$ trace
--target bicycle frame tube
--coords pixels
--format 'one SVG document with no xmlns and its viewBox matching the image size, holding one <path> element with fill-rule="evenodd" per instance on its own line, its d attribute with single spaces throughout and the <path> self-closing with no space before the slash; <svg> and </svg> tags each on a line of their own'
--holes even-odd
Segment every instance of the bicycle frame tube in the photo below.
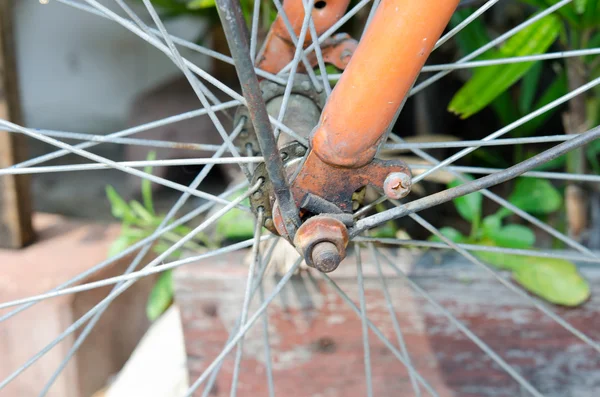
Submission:
<svg viewBox="0 0 600 397">
<path fill-rule="evenodd" d="M 320 121 L 313 134 L 312 149 L 321 160 L 331 165 L 355 168 L 365 165 L 373 159 L 382 140 L 421 69 L 454 12 L 459 0 L 382 0 L 373 18 L 340 80 L 334 89 L 322 113 Z"/>
</svg>

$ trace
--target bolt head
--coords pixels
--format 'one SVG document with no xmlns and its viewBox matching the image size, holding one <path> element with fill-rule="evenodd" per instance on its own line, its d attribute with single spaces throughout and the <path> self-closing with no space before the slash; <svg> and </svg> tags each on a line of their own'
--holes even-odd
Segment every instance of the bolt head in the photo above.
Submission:
<svg viewBox="0 0 600 397">
<path fill-rule="evenodd" d="M 389 173 L 384 182 L 384 193 L 389 197 L 395 199 L 399 199 L 405 197 L 410 192 L 412 184 L 412 179 L 410 175 L 403 173 L 399 172 Z"/>
<path fill-rule="evenodd" d="M 295 149 L 295 155 L 299 157 L 304 156 L 305 152 L 306 154 L 306 150 L 305 148 L 301 146 L 297 146 Z"/>
<path fill-rule="evenodd" d="M 318 270 L 325 273 L 331 272 L 337 268 L 342 260 L 343 259 L 338 250 L 335 244 L 327 241 L 324 241 L 317 244 L 313 247 L 312 254 L 312 259 L 314 267 Z"/>
</svg>

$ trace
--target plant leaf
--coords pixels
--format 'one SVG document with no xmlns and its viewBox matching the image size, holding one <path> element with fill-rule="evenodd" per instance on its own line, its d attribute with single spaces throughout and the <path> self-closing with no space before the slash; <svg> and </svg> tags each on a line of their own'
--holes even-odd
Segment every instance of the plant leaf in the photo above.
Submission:
<svg viewBox="0 0 600 397">
<path fill-rule="evenodd" d="M 559 210 L 562 205 L 562 197 L 559 192 L 548 180 L 535 178 L 517 178 L 514 188 L 509 198 L 510 202 L 523 210 L 532 214 L 547 214 Z M 503 216 L 510 213 L 502 212 Z"/>
<path fill-rule="evenodd" d="M 459 243 L 466 241 L 467 239 L 461 232 L 454 228 L 450 227 L 443 227 L 439 229 L 441 234 L 450 240 L 454 242 Z M 429 241 L 440 242 L 444 241 L 437 236 L 433 235 L 428 238 Z"/>
<path fill-rule="evenodd" d="M 535 235 L 528 227 L 516 224 L 509 224 L 486 235 L 493 240 L 498 246 L 503 247 L 520 249 L 529 248 L 535 244 Z"/>
<path fill-rule="evenodd" d="M 477 69 L 473 76 L 455 95 L 448 106 L 448 110 L 457 114 L 464 119 L 478 112 L 487 106 L 496 98 L 516 82 L 533 66 L 534 62 L 521 62 L 516 63 L 491 66 Z M 558 17 L 554 15 L 549 15 L 542 18 L 510 38 L 503 46 L 496 57 L 512 57 L 544 53 L 557 38 L 562 26 Z"/>
<path fill-rule="evenodd" d="M 159 316 L 165 312 L 171 304 L 173 299 L 173 291 L 172 272 L 171 270 L 167 270 L 160 275 L 149 296 L 146 307 L 146 313 L 149 320 L 152 321 L 156 320 Z"/>
<path fill-rule="evenodd" d="M 543 93 L 533 106 L 532 110 L 536 110 L 544 106 L 557 99 L 566 93 L 567 93 L 567 80 L 565 71 L 561 71 Z M 540 115 L 520 126 L 518 130 L 519 132 L 519 136 L 529 136 L 544 124 L 559 108 L 554 108 Z"/>
<path fill-rule="evenodd" d="M 490 237 L 501 229 L 502 225 L 501 224 L 501 217 L 500 217 L 496 215 L 492 215 L 484 218 L 482 223 L 484 235 L 487 237 Z"/>
<path fill-rule="evenodd" d="M 518 101 L 519 107 L 519 111 L 523 114 L 528 114 L 531 110 L 536 91 L 539 84 L 542 68 L 542 63 L 538 62 L 532 66 L 530 70 L 526 72 L 523 78 L 521 86 L 521 90 Z"/>
<path fill-rule="evenodd" d="M 152 196 L 152 185 L 150 179 L 142 179 L 141 187 L 143 202 L 146 209 L 151 215 L 155 215 Z M 147 161 L 152 161 L 156 159 L 156 152 L 150 151 L 147 156 Z M 152 174 L 153 166 L 148 166 L 144 168 L 144 172 L 148 174 Z"/>
<path fill-rule="evenodd" d="M 212 8 L 216 6 L 216 4 L 215 0 L 193 0 L 187 3 L 187 8 L 190 10 L 194 10 Z"/>
<path fill-rule="evenodd" d="M 463 219 L 473 222 L 477 218 L 481 216 L 482 205 L 483 197 L 480 192 L 475 192 L 470 194 L 456 198 L 453 201 L 457 210 Z M 462 183 L 460 180 L 456 179 L 447 185 L 451 188 L 461 185 Z M 473 178 L 469 176 L 469 180 L 473 180 Z"/>
<path fill-rule="evenodd" d="M 514 271 L 513 276 L 521 285 L 529 291 L 552 303 L 568 306 L 576 306 L 581 304 L 589 298 L 590 294 L 590 289 L 588 283 L 579 273 L 576 266 L 571 262 L 561 259 L 551 258 L 525 257 L 524 263 Z"/>
<path fill-rule="evenodd" d="M 111 212 L 114 217 L 118 219 L 132 219 L 133 215 L 132 211 L 127 203 L 117 192 L 111 185 L 106 185 L 106 194 L 109 201 L 111 205 Z"/>
<path fill-rule="evenodd" d="M 111 244 L 109 248 L 108 257 L 110 258 L 117 255 L 126 249 L 132 244 L 135 242 L 130 237 L 126 235 L 121 235 Z"/>
<path fill-rule="evenodd" d="M 525 256 L 516 255 L 499 252 L 479 251 L 473 251 L 473 254 L 480 259 L 492 265 L 497 268 L 507 270 L 515 270 L 524 263 Z M 497 247 L 497 244 L 492 240 L 488 238 L 484 238 L 475 244 L 490 247 Z"/>
<path fill-rule="evenodd" d="M 236 208 L 233 208 L 219 219 L 216 224 L 216 232 L 225 239 L 236 240 L 241 240 L 253 237 L 254 233 L 254 227 L 255 219 L 253 215 Z M 240 196 L 245 191 L 241 190 L 230 198 L 234 199 Z M 249 205 L 249 200 L 246 199 L 240 204 L 245 205 Z"/>
</svg>

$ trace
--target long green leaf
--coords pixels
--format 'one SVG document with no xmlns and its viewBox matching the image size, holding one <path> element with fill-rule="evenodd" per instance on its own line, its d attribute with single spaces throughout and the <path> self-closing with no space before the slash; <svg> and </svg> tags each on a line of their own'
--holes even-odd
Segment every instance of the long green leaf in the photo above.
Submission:
<svg viewBox="0 0 600 397">
<path fill-rule="evenodd" d="M 496 98 L 516 82 L 533 66 L 534 62 L 517 63 L 491 66 L 478 69 L 473 76 L 456 94 L 450 102 L 448 109 L 457 114 L 462 118 L 466 118 L 478 112 L 487 106 Z M 557 38 L 562 26 L 558 17 L 552 15 L 548 15 L 529 26 L 508 40 L 500 50 L 496 57 L 512 57 L 539 54 L 545 52 Z"/>
<path fill-rule="evenodd" d="M 160 275 L 149 296 L 146 307 L 146 313 L 149 320 L 152 321 L 156 320 L 171 304 L 173 299 L 173 290 L 172 271 L 168 270 Z"/>
</svg>

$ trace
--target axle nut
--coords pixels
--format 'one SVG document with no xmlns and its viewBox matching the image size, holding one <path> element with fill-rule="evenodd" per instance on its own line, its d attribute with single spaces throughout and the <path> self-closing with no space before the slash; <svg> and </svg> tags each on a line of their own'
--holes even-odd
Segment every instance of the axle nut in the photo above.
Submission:
<svg viewBox="0 0 600 397">
<path fill-rule="evenodd" d="M 400 172 L 394 172 L 389 174 L 386 178 L 384 182 L 384 193 L 389 197 L 393 199 L 400 199 L 408 195 L 411 189 L 412 183 L 412 179 L 410 175 Z"/>
<path fill-rule="evenodd" d="M 326 216 L 315 216 L 305 221 L 297 231 L 294 238 L 294 244 L 309 266 L 314 267 L 320 271 L 325 273 L 330 272 L 336 269 L 346 255 L 346 249 L 349 239 L 348 232 L 345 225 L 339 220 Z"/>
</svg>

